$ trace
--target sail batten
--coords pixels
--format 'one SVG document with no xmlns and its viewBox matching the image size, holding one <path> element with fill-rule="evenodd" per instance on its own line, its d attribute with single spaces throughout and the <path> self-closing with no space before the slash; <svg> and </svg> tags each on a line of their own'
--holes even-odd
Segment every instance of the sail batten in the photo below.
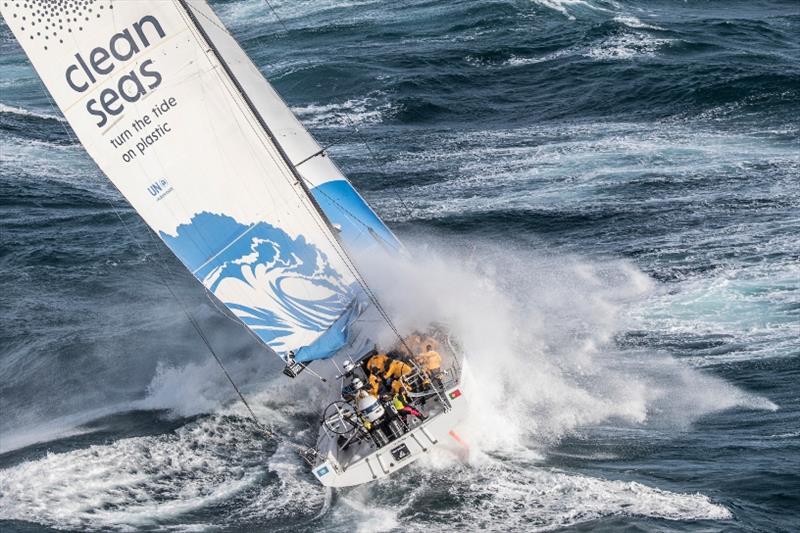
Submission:
<svg viewBox="0 0 800 533">
<path fill-rule="evenodd" d="M 292 162 L 299 152 L 307 154 L 320 149 L 203 0 L 138 0 L 134 2 L 98 0 L 92 4 L 77 4 L 74 20 L 67 19 L 64 32 L 43 40 L 21 22 L 29 18 L 64 16 L 64 4 L 39 0 L 0 4 L 1 13 L 90 156 L 153 230 L 209 292 L 262 341 L 280 355 L 296 352 L 300 361 L 329 357 L 347 343 L 350 325 L 362 313 L 371 296 L 349 255 L 369 248 L 360 234 L 375 231 L 390 242 L 397 240 L 330 161 L 305 165 L 301 171 Z M 335 206 L 336 202 L 365 216 L 366 232 Z"/>
</svg>

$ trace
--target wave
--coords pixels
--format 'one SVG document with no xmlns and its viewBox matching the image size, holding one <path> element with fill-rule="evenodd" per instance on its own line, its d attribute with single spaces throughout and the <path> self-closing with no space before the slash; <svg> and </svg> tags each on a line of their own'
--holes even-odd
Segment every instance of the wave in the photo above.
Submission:
<svg viewBox="0 0 800 533">
<path fill-rule="evenodd" d="M 448 529 L 474 529 L 478 523 L 489 531 L 546 531 L 613 517 L 643 517 L 667 520 L 729 520 L 734 516 L 727 508 L 702 494 L 688 494 L 657 489 L 637 482 L 611 480 L 567 473 L 517 462 L 486 457 L 481 464 L 451 467 L 444 473 L 429 461 L 413 465 L 408 482 L 391 479 L 378 486 L 353 490 L 339 497 L 342 504 L 332 511 L 331 520 L 337 522 L 354 522 L 359 525 L 358 531 L 386 531 L 400 529 L 406 531 L 423 532 L 441 528 L 444 523 Z M 439 507 L 431 515 L 417 511 L 442 498 L 458 498 L 459 506 Z"/>
<path fill-rule="evenodd" d="M 11 106 L 0 102 L 0 113 L 6 113 L 26 117 L 33 117 L 46 120 L 52 120 L 64 123 L 66 123 L 66 121 L 63 117 L 30 110 L 19 107 Z"/>
<path fill-rule="evenodd" d="M 561 14 L 571 20 L 576 20 L 576 17 L 572 13 L 570 8 L 579 7 L 595 11 L 607 12 L 610 9 L 596 5 L 595 5 L 585 0 L 532 0 L 537 4 L 555 11 Z M 611 2 L 611 6 L 615 7 L 619 6 L 615 3 Z"/>
<path fill-rule="evenodd" d="M 187 425 L 170 434 L 122 439 L 113 443 L 62 453 L 56 453 L 3 470 L 0 480 L 0 519 L 35 522 L 59 529 L 89 530 L 162 528 L 187 530 L 213 528 L 231 522 L 267 527 L 313 519 L 326 505 L 326 493 L 306 471 L 301 459 L 287 446 L 272 447 L 246 420 L 218 414 Z M 548 530 L 615 516 L 656 518 L 667 520 L 730 520 L 731 511 L 702 494 L 689 494 L 658 489 L 639 482 L 610 480 L 539 467 L 523 461 L 481 456 L 468 465 L 459 464 L 437 453 L 399 475 L 378 483 L 344 491 L 339 497 L 340 504 L 328 511 L 325 521 L 337 531 L 337 524 L 356 524 L 357 531 L 386 531 L 398 528 L 410 531 L 429 531 L 445 522 L 451 527 L 471 529 L 476 524 L 493 523 L 495 530 Z M 440 507 L 435 514 L 411 512 L 448 494 L 456 494 L 461 505 Z"/>
<path fill-rule="evenodd" d="M 548 62 L 573 57 L 583 57 L 598 61 L 630 60 L 637 58 L 647 58 L 654 57 L 665 48 L 675 43 L 674 39 L 654 37 L 645 33 L 633 31 L 629 31 L 607 37 L 591 45 L 578 45 L 565 48 L 539 56 L 529 57 L 513 55 L 501 64 L 514 67 Z M 480 64 L 472 58 L 468 58 L 469 61 Z"/>
<path fill-rule="evenodd" d="M 627 32 L 609 37 L 585 50 L 581 55 L 596 60 L 625 60 L 640 57 L 654 57 L 658 51 L 674 42 L 673 39 L 657 38 L 642 32 Z"/>
<path fill-rule="evenodd" d="M 377 93 L 362 98 L 350 99 L 340 103 L 322 104 L 309 104 L 292 108 L 307 128 L 315 128 L 326 127 L 331 128 L 352 128 L 361 125 L 380 123 L 394 112 L 394 107 L 390 102 L 386 102 L 384 95 Z"/>
<path fill-rule="evenodd" d="M 691 195 L 698 201 L 707 193 L 711 201 L 718 191 L 713 186 L 721 172 L 731 180 L 731 171 L 746 173 L 750 161 L 760 160 L 762 167 L 790 172 L 799 168 L 794 148 L 769 136 L 732 133 L 723 128 L 667 123 L 609 122 L 548 123 L 529 127 L 418 134 L 415 139 L 430 147 L 422 154 L 411 152 L 398 154 L 392 169 L 399 174 L 444 176 L 439 180 L 413 182 L 399 192 L 394 188 L 376 192 L 373 199 L 379 212 L 392 214 L 394 220 L 472 219 L 481 214 L 518 212 L 519 216 L 584 214 L 591 217 L 597 208 L 607 210 L 620 207 L 614 200 L 642 202 L 642 206 L 653 205 L 653 189 L 648 189 L 647 182 L 656 187 L 680 187 L 673 193 L 684 200 Z M 412 211 L 400 209 L 397 198 L 400 193 Z M 635 186 L 642 186 L 641 196 L 632 193 Z M 787 192 L 794 189 L 787 180 Z"/>
<path fill-rule="evenodd" d="M 310 477 L 296 476 L 293 470 L 284 466 L 286 452 L 273 453 L 271 441 L 265 440 L 249 422 L 228 416 L 214 416 L 183 427 L 170 434 L 122 439 L 108 445 L 99 445 L 64 453 L 53 454 L 3 470 L 0 487 L 0 518 L 8 520 L 25 520 L 61 529 L 94 530 L 153 527 L 157 525 L 181 526 L 185 515 L 245 495 L 250 504 L 239 511 L 254 519 L 268 519 L 275 514 L 286 517 L 294 502 L 295 512 L 302 513 L 310 505 L 321 505 L 323 490 Z M 276 475 L 279 483 L 265 486 L 268 495 L 254 497 L 268 475 Z M 273 497 L 287 498 L 291 495 L 298 498 L 276 507 L 276 501 L 264 508 L 254 504 L 268 502 Z M 263 457 L 279 455 L 279 461 L 274 468 Z M 300 457 L 294 456 L 294 462 L 300 464 Z M 202 527 L 210 524 L 195 524 L 191 527 Z"/>
<path fill-rule="evenodd" d="M 638 29 L 664 30 L 664 28 L 657 26 L 645 23 L 636 17 L 631 15 L 619 15 L 615 16 L 613 20 L 617 22 L 630 28 Z"/>
</svg>

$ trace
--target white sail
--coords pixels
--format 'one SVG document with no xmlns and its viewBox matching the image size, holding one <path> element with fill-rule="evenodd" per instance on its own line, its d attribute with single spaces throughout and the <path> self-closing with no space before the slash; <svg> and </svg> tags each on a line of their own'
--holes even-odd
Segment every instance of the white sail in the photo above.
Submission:
<svg viewBox="0 0 800 533">
<path fill-rule="evenodd" d="M 345 242 L 361 243 L 365 234 L 393 243 L 393 237 L 326 157 L 304 163 L 302 178 L 290 163 L 320 150 L 203 1 L 163 0 L 114 1 L 110 0 L 0 0 L 3 15 L 54 99 L 91 157 L 143 218 L 195 276 L 263 341 L 280 354 L 298 350 L 304 360 L 329 356 L 344 343 L 348 326 L 364 303 L 357 276 L 330 223 L 341 224 Z M 339 197 L 353 203 L 338 211 L 354 210 L 345 225 L 334 212 Z M 370 220 L 363 208 L 370 212 L 375 229 L 365 230 L 357 219 Z M 330 193 L 323 188 L 328 183 L 346 184 L 344 195 L 334 187 Z"/>
</svg>

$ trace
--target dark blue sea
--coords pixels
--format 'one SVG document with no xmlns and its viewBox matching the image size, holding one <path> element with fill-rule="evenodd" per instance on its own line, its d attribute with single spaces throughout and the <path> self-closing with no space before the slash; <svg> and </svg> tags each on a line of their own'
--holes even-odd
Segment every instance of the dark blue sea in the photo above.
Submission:
<svg viewBox="0 0 800 533">
<path fill-rule="evenodd" d="M 550 0 L 386 1 L 270 0 L 282 24 L 262 0 L 214 1 L 218 13 L 267 77 L 413 254 L 415 262 L 397 298 L 387 289 L 388 308 L 401 324 L 416 300 L 459 332 L 476 384 L 466 435 L 472 448 L 466 461 L 441 453 L 381 482 L 327 493 L 290 447 L 261 437 L 167 286 L 191 311 L 261 418 L 298 444 L 313 444 L 319 413 L 311 380 L 283 378 L 277 361 L 210 303 L 202 289 L 163 246 L 156 245 L 141 220 L 77 144 L 5 24 L 0 29 L 0 531 L 74 531 L 799 531 L 800 511 L 800 4 L 795 1 Z"/>
</svg>

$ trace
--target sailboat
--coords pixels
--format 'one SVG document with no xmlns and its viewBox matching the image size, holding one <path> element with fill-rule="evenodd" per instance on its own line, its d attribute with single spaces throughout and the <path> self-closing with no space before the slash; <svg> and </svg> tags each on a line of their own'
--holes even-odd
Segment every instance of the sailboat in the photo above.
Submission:
<svg viewBox="0 0 800 533">
<path fill-rule="evenodd" d="M 357 485 L 388 476 L 430 452 L 444 441 L 461 441 L 455 430 L 466 409 L 460 383 L 465 367 L 457 345 L 441 326 L 418 332 L 399 332 L 360 269 L 365 258 L 390 260 L 407 254 L 402 244 L 359 194 L 255 66 L 205 0 L 0 0 L 1 13 L 55 102 L 92 159 L 153 231 L 211 295 L 269 351 L 282 359 L 289 379 L 311 369 L 328 383 L 331 396 L 321 406 L 319 440 L 302 453 L 322 485 L 339 487 Z M 389 327 L 395 341 L 379 343 L 379 329 Z M 424 362 L 423 350 L 440 358 L 433 369 Z M 383 368 L 372 367 L 370 362 L 383 360 Z"/>
</svg>

